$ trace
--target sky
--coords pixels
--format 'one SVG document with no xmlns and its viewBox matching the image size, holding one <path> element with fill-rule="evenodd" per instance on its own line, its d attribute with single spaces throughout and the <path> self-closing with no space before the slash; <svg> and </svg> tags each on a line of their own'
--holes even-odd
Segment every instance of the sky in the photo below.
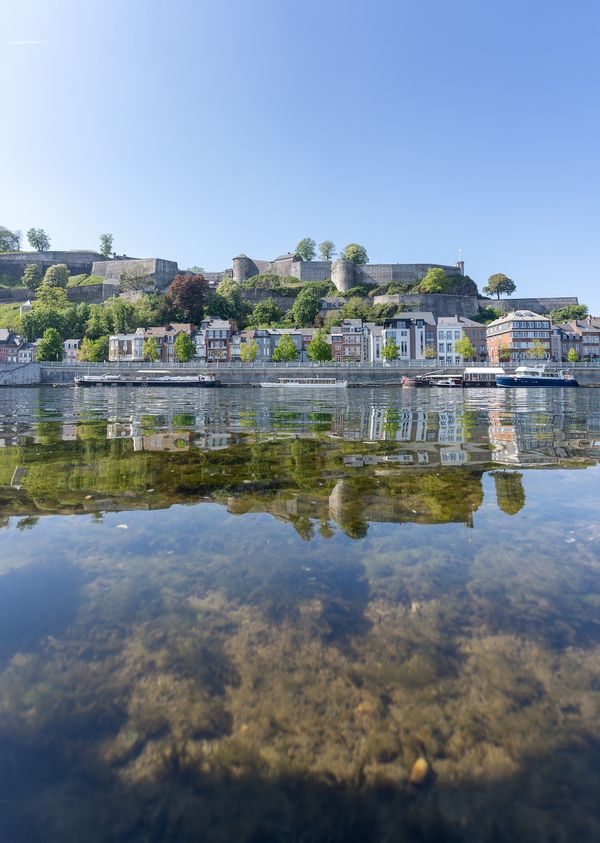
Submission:
<svg viewBox="0 0 600 843">
<path fill-rule="evenodd" d="M 517 295 L 576 295 L 600 315 L 598 254 L 600 178 L 600 4 L 595 0 L 369 0 L 24 0 L 0 0 L 0 77 L 4 82 L 0 122 L 0 224 L 12 229 L 45 228 L 55 249 L 97 248 L 100 232 L 111 232 L 118 253 L 177 260 L 181 269 L 196 264 L 214 272 L 228 267 L 239 252 L 265 260 L 290 251 L 302 237 L 365 245 L 372 263 L 453 262 L 462 256 L 467 273 L 483 286 L 491 273 L 504 272 L 517 283 Z"/>
</svg>

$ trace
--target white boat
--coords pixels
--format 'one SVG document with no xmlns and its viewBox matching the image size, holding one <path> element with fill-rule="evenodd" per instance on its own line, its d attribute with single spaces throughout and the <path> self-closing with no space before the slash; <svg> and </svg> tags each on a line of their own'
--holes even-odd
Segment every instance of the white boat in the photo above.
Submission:
<svg viewBox="0 0 600 843">
<path fill-rule="evenodd" d="M 312 378 L 280 378 L 276 381 L 261 382 L 260 386 L 264 388 L 346 388 L 349 383 L 345 380 L 340 380 L 333 378 L 314 377 Z"/>
</svg>

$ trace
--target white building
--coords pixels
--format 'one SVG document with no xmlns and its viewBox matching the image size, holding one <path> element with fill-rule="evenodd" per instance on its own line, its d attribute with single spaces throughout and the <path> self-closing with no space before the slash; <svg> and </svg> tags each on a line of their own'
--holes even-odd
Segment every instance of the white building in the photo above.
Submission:
<svg viewBox="0 0 600 843">
<path fill-rule="evenodd" d="M 81 339 L 66 339 L 63 343 L 63 361 L 69 363 L 74 363 L 78 362 L 78 351 L 81 344 Z"/>
</svg>

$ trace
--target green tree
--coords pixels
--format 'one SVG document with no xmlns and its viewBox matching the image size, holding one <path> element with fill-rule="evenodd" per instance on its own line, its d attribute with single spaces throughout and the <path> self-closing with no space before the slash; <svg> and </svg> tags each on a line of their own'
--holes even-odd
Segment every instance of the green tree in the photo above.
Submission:
<svg viewBox="0 0 600 843">
<path fill-rule="evenodd" d="M 325 240 L 318 246 L 320 258 L 324 261 L 330 261 L 332 260 L 336 250 L 335 245 L 331 240 Z"/>
<path fill-rule="evenodd" d="M 298 356 L 298 350 L 291 337 L 289 334 L 282 334 L 279 342 L 273 352 L 272 359 L 276 362 L 287 362 L 296 360 Z"/>
<path fill-rule="evenodd" d="M 296 325 L 304 327 L 309 327 L 314 324 L 314 320 L 320 309 L 320 301 L 310 289 L 304 287 L 298 295 L 291 309 L 293 318 Z"/>
<path fill-rule="evenodd" d="M 369 301 L 354 295 L 345 302 L 342 308 L 342 314 L 345 319 L 362 319 L 366 320 L 369 318 L 371 307 Z"/>
<path fill-rule="evenodd" d="M 501 345 L 498 350 L 499 360 L 501 362 L 510 362 L 510 347 L 505 345 Z"/>
<path fill-rule="evenodd" d="M 266 326 L 278 323 L 282 317 L 282 312 L 278 305 L 274 302 L 272 298 L 268 298 L 263 301 L 256 304 L 252 312 L 250 320 L 252 325 L 261 326 Z"/>
<path fill-rule="evenodd" d="M 454 353 L 460 355 L 465 360 L 472 360 L 476 355 L 476 350 L 471 341 L 464 331 L 460 338 L 454 342 Z"/>
<path fill-rule="evenodd" d="M 167 293 L 167 298 L 174 309 L 182 320 L 189 323 L 199 324 L 204 315 L 209 291 L 208 284 L 204 277 L 198 274 L 194 275 L 180 274 L 173 279 Z"/>
<path fill-rule="evenodd" d="M 105 233 L 100 235 L 100 252 L 103 256 L 108 257 L 112 253 L 113 249 L 113 235 L 109 233 Z"/>
<path fill-rule="evenodd" d="M 443 293 L 449 288 L 449 280 L 444 270 L 438 267 L 431 267 L 417 286 L 418 292 L 427 294 L 434 293 Z"/>
<path fill-rule="evenodd" d="M 482 292 L 487 295 L 496 295 L 499 300 L 501 295 L 511 295 L 516 289 L 516 285 L 509 277 L 502 273 L 495 273 L 489 277 L 487 285 L 483 288 Z"/>
<path fill-rule="evenodd" d="M 313 260 L 316 254 L 316 243 L 311 237 L 304 237 L 297 245 L 295 251 L 304 261 L 309 261 Z"/>
<path fill-rule="evenodd" d="M 20 232 L 14 232 L 3 226 L 0 226 L 0 252 L 19 251 L 21 238 Z"/>
<path fill-rule="evenodd" d="M 553 310 L 550 313 L 550 318 L 553 324 L 559 324 L 571 321 L 576 321 L 585 319 L 588 315 L 588 307 L 585 305 L 572 305 Z"/>
<path fill-rule="evenodd" d="M 96 340 L 92 340 L 88 338 L 84 338 L 81 344 L 78 355 L 79 359 L 83 362 L 103 362 L 108 359 L 109 347 L 109 336 L 102 336 Z"/>
<path fill-rule="evenodd" d="M 368 256 L 365 247 L 359 244 L 352 243 L 345 246 L 340 255 L 340 260 L 350 261 L 358 265 L 363 265 L 368 263 Z"/>
<path fill-rule="evenodd" d="M 568 362 L 574 363 L 579 361 L 579 355 L 575 349 L 571 348 L 567 353 L 566 358 Z"/>
<path fill-rule="evenodd" d="M 32 227 L 27 232 L 27 238 L 32 248 L 40 252 L 47 251 L 50 246 L 50 240 L 44 229 L 37 229 Z"/>
<path fill-rule="evenodd" d="M 473 316 L 473 320 L 483 324 L 487 324 L 502 317 L 502 313 L 499 309 L 489 306 L 488 307 L 480 309 L 477 315 Z"/>
<path fill-rule="evenodd" d="M 143 347 L 143 352 L 145 360 L 147 360 L 151 362 L 155 362 L 159 357 L 157 345 L 154 337 L 151 336 L 144 340 Z"/>
<path fill-rule="evenodd" d="M 20 333 L 26 337 L 27 341 L 31 342 L 43 336 L 44 332 L 49 328 L 55 328 L 62 337 L 66 337 L 66 329 L 65 310 L 59 308 L 44 306 L 37 306 L 22 316 L 20 320 Z"/>
<path fill-rule="evenodd" d="M 175 356 L 179 362 L 188 362 L 194 358 L 196 351 L 196 347 L 194 342 L 186 333 L 182 332 L 176 338 L 174 345 Z"/>
<path fill-rule="evenodd" d="M 187 268 L 187 272 L 194 275 L 200 275 L 204 276 L 205 270 L 204 268 L 198 265 L 194 265 Z"/>
<path fill-rule="evenodd" d="M 36 304 L 62 309 L 68 306 L 68 299 L 66 290 L 61 287 L 56 287 L 43 283 L 37 288 L 36 295 Z"/>
<path fill-rule="evenodd" d="M 39 286 L 41 282 L 41 274 L 39 266 L 36 264 L 28 264 L 25 268 L 21 280 L 22 284 L 26 287 L 35 291 Z"/>
<path fill-rule="evenodd" d="M 315 361 L 327 361 L 332 359 L 332 354 L 331 345 L 326 341 L 324 331 L 320 329 L 317 330 L 307 348 L 307 353 L 310 360 Z"/>
<path fill-rule="evenodd" d="M 66 289 L 68 282 L 70 273 L 66 264 L 54 264 L 46 270 L 42 283 L 49 287 L 58 287 Z"/>
<path fill-rule="evenodd" d="M 381 351 L 382 356 L 386 361 L 390 361 L 397 360 L 399 355 L 399 351 L 394 339 L 392 336 L 389 336 L 386 341 Z"/>
<path fill-rule="evenodd" d="M 39 343 L 36 358 L 37 361 L 60 361 L 63 357 L 63 349 L 61 335 L 55 328 L 49 328 L 44 331 L 43 336 Z"/>
<path fill-rule="evenodd" d="M 256 358 L 258 351 L 258 345 L 255 339 L 253 338 L 241 344 L 240 349 L 240 357 L 243 362 L 253 362 Z"/>
<path fill-rule="evenodd" d="M 424 351 L 424 358 L 430 360 L 436 359 L 437 355 L 436 351 L 432 346 L 428 345 L 426 345 Z"/>
<path fill-rule="evenodd" d="M 230 278 L 224 278 L 220 283 L 215 294 L 209 298 L 208 312 L 213 316 L 223 319 L 232 319 L 236 321 L 239 328 L 245 324 L 247 317 L 251 310 L 251 306 L 243 298 L 240 286 Z"/>
<path fill-rule="evenodd" d="M 528 348 L 527 352 L 527 356 L 531 358 L 538 359 L 542 359 L 547 357 L 547 349 L 539 340 L 535 340 L 532 345 Z"/>
</svg>

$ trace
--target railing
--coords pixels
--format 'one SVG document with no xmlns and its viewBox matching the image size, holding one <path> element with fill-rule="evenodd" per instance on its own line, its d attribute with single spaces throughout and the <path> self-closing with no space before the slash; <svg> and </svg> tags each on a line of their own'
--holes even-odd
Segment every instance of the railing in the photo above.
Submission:
<svg viewBox="0 0 600 843">
<path fill-rule="evenodd" d="M 426 369 L 461 370 L 466 367 L 475 366 L 479 368 L 498 367 L 509 369 L 525 365 L 544 365 L 548 370 L 600 368 L 600 361 L 569 363 L 559 363 L 551 361 L 523 360 L 509 363 L 471 362 L 453 365 L 440 364 L 435 360 L 409 360 L 352 362 L 346 361 L 339 362 L 335 361 L 290 361 L 286 362 L 264 361 L 243 362 L 238 360 L 208 362 L 198 359 L 184 363 L 176 362 L 172 363 L 133 361 L 82 362 L 40 362 L 46 368 L 60 368 L 74 367 L 80 370 L 84 368 L 111 368 L 143 370 L 152 369 L 233 369 L 237 370 L 266 368 L 273 369 L 316 368 L 331 368 L 348 370 L 371 369 L 403 369 L 407 368 Z"/>
</svg>

